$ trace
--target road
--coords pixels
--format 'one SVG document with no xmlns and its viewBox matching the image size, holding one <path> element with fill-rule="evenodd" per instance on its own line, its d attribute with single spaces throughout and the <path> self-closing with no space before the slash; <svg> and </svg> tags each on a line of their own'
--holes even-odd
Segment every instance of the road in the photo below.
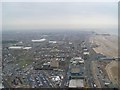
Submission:
<svg viewBox="0 0 120 90">
<path fill-rule="evenodd" d="M 92 74 L 92 69 L 95 68 L 95 72 L 97 76 L 97 80 L 98 78 L 97 83 L 101 84 L 99 86 L 99 87 L 106 88 L 107 88 L 104 84 L 104 80 L 103 82 L 104 76 L 102 74 L 101 75 L 97 66 L 99 65 L 95 65 L 95 67 L 92 66 L 92 61 L 97 61 L 100 59 L 97 57 L 103 57 L 105 56 L 96 53 L 92 48 L 89 42 L 89 39 L 86 39 L 85 44 L 89 51 L 89 54 L 90 52 L 89 59 L 88 57 L 85 61 L 85 75 L 88 80 L 87 82 L 88 82 L 90 88 L 91 88 L 95 87 L 92 85 L 96 82 L 94 82 L 94 78 Z M 105 60 L 100 60 L 103 61 Z"/>
<path fill-rule="evenodd" d="M 87 80 L 88 86 L 88 87 L 92 88 L 95 86 L 92 84 L 96 83 L 94 81 L 94 78 L 92 74 L 92 61 L 96 61 L 98 56 L 99 56 L 92 48 L 89 42 L 89 37 L 87 37 L 85 43 L 86 46 L 89 51 L 90 55 L 89 53 L 89 57 L 85 60 L 85 75 Z"/>
</svg>

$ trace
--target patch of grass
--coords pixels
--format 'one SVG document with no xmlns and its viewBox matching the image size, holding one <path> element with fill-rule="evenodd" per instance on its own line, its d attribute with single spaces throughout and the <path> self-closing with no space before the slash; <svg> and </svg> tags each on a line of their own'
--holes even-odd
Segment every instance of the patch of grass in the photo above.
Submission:
<svg viewBox="0 0 120 90">
<path fill-rule="evenodd" d="M 15 64 L 18 64 L 20 68 L 23 68 L 23 66 L 26 67 L 26 63 L 28 65 L 32 63 L 33 62 L 31 58 L 27 57 L 23 57 L 23 58 L 18 59 L 20 60 L 16 60 Z"/>
</svg>

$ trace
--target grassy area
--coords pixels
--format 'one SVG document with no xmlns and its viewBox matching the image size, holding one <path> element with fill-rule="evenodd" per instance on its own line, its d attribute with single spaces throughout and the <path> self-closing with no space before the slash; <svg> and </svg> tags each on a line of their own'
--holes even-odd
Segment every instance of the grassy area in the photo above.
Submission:
<svg viewBox="0 0 120 90">
<path fill-rule="evenodd" d="M 28 65 L 32 63 L 32 61 L 33 63 L 32 58 L 28 57 L 21 57 L 20 59 L 16 60 L 15 64 L 18 64 L 20 68 L 23 68 L 23 66 L 26 67 L 26 63 Z"/>
<path fill-rule="evenodd" d="M 25 60 L 27 59 L 23 60 L 22 60 L 18 63 L 20 67 L 25 66 L 26 66 L 26 63 L 28 65 L 32 63 L 32 61 L 30 60 Z"/>
</svg>

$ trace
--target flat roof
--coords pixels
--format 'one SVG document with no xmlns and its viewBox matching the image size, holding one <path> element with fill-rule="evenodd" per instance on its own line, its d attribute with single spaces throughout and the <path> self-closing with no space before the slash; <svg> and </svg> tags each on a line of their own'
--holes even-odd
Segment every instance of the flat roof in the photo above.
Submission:
<svg viewBox="0 0 120 90">
<path fill-rule="evenodd" d="M 69 87 L 71 88 L 84 87 L 84 80 L 82 79 L 71 79 L 69 82 Z"/>
<path fill-rule="evenodd" d="M 82 65 L 77 65 L 73 66 L 72 64 L 69 68 L 70 70 L 69 69 L 70 75 L 71 77 L 75 77 L 73 76 L 78 77 L 84 77 L 84 64 L 80 64 Z M 75 75 L 78 74 L 80 75 Z"/>
<path fill-rule="evenodd" d="M 74 59 L 83 59 L 80 57 L 74 57 Z"/>
<path fill-rule="evenodd" d="M 33 42 L 42 42 L 46 40 L 47 39 L 42 38 L 44 39 L 34 40 L 31 41 Z"/>
<path fill-rule="evenodd" d="M 72 67 L 71 70 L 72 73 L 79 73 L 80 72 L 80 68 L 76 67 Z"/>
<path fill-rule="evenodd" d="M 85 55 L 89 55 L 89 52 L 84 52 L 83 54 Z"/>
<path fill-rule="evenodd" d="M 58 42 L 56 41 L 49 41 L 49 43 L 54 43 L 54 44 Z"/>
<path fill-rule="evenodd" d="M 8 48 L 11 49 L 23 49 L 27 50 L 32 48 L 33 47 L 29 47 L 17 46 L 12 46 Z"/>
<path fill-rule="evenodd" d="M 18 46 L 13 46 L 9 47 L 9 49 L 22 49 L 24 47 Z"/>
<path fill-rule="evenodd" d="M 26 49 L 27 50 L 33 48 L 31 47 L 25 47 L 22 49 Z"/>
</svg>

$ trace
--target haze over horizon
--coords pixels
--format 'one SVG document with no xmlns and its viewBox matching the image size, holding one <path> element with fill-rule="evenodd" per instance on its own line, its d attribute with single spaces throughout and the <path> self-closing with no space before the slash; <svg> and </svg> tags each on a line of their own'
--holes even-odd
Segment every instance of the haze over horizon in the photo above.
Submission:
<svg viewBox="0 0 120 90">
<path fill-rule="evenodd" d="M 3 31 L 8 30 L 8 31 L 13 30 L 17 31 L 18 30 L 39 30 L 46 30 L 51 29 L 49 30 L 69 29 L 76 29 L 80 30 L 83 28 L 87 30 L 95 29 L 92 31 L 103 32 L 117 33 L 118 19 L 118 8 L 117 3 L 107 2 L 87 2 L 77 2 L 72 3 L 70 2 L 46 2 L 48 3 L 42 2 L 38 2 L 40 3 L 35 2 L 29 3 L 31 2 L 4 2 L 2 6 L 2 15 L 3 19 L 2 20 Z"/>
</svg>

